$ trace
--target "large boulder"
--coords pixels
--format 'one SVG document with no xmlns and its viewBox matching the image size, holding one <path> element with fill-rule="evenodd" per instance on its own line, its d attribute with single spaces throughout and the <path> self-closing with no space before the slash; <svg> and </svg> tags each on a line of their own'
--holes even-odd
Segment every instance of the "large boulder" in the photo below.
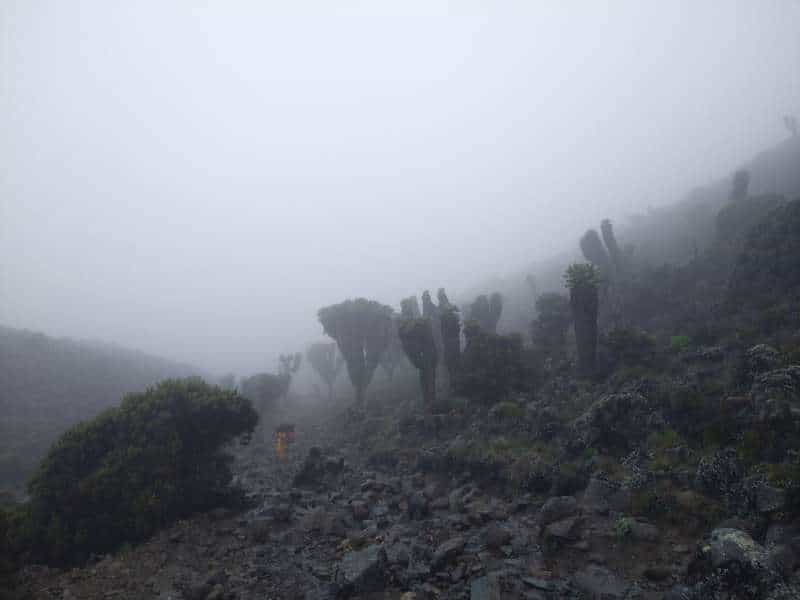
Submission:
<svg viewBox="0 0 800 600">
<path fill-rule="evenodd" d="M 602 600 L 622 599 L 626 596 L 629 586 L 625 581 L 604 567 L 596 564 L 590 564 L 574 574 L 573 579 L 575 586 L 585 594 L 587 598 Z"/>
<path fill-rule="evenodd" d="M 350 552 L 343 557 L 336 569 L 335 580 L 338 591 L 338 596 L 346 598 L 365 593 L 382 591 L 386 583 L 386 574 L 388 561 L 385 549 L 377 544 L 358 551 Z"/>
</svg>

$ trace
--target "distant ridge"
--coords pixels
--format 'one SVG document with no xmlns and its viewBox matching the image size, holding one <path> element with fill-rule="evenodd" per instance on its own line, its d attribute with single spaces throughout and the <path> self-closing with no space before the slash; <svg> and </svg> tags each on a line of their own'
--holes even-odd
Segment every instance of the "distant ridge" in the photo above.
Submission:
<svg viewBox="0 0 800 600">
<path fill-rule="evenodd" d="M 117 404 L 125 394 L 140 391 L 162 379 L 204 374 L 200 369 L 106 342 L 77 340 L 51 337 L 37 332 L 0 326 L 0 487 L 18 484 L 27 477 L 55 439 L 68 427 Z"/>
</svg>

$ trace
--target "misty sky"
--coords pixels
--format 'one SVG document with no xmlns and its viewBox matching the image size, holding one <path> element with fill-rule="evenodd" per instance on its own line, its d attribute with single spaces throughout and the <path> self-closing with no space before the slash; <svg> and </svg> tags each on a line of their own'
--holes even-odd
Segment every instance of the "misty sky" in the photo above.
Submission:
<svg viewBox="0 0 800 600">
<path fill-rule="evenodd" d="M 321 336 L 315 310 L 348 297 L 365 296 L 393 304 L 411 293 L 444 285 L 452 295 L 491 274 L 508 272 L 573 245 L 579 234 L 607 215 L 620 222 L 638 209 L 679 199 L 689 188 L 728 174 L 739 162 L 783 137 L 781 115 L 800 112 L 800 0 L 467 2 L 404 2 L 388 3 L 84 1 L 0 0 L 0 323 L 62 335 L 110 340 L 219 371 L 245 373 L 273 368 L 277 352 L 298 350 Z"/>
</svg>

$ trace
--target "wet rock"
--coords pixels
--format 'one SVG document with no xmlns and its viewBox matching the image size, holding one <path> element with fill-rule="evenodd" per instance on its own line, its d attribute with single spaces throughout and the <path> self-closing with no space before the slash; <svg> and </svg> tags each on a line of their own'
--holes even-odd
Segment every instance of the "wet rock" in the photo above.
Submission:
<svg viewBox="0 0 800 600">
<path fill-rule="evenodd" d="M 322 450 L 318 447 L 312 447 L 305 459 L 300 469 L 293 479 L 293 486 L 299 487 L 319 486 L 323 484 L 328 470 L 331 466 L 322 454 Z"/>
<path fill-rule="evenodd" d="M 364 593 L 382 591 L 386 583 L 386 568 L 388 563 L 386 551 L 382 546 L 374 545 L 359 551 L 354 551 L 345 555 L 339 563 L 336 570 L 335 579 L 338 590 L 338 595 L 345 598 Z"/>
<path fill-rule="evenodd" d="M 305 531 L 321 533 L 325 535 L 333 535 L 339 537 L 345 536 L 347 532 L 347 521 L 344 513 L 338 510 L 327 510 L 323 507 L 318 507 L 305 514 L 301 520 L 301 526 Z"/>
<path fill-rule="evenodd" d="M 601 514 L 606 514 L 610 511 L 621 512 L 627 512 L 630 506 L 631 500 L 630 490 L 600 478 L 591 478 L 588 483 L 582 499 L 582 505 L 585 511 Z"/>
<path fill-rule="evenodd" d="M 509 543 L 512 537 L 512 532 L 507 529 L 500 526 L 495 523 L 489 525 L 486 531 L 486 544 L 488 547 L 496 550 Z"/>
<path fill-rule="evenodd" d="M 460 536 L 456 536 L 439 545 L 435 551 L 431 563 L 431 568 L 436 569 L 450 561 L 462 553 L 466 543 L 465 539 Z"/>
<path fill-rule="evenodd" d="M 264 544 L 269 541 L 272 528 L 271 520 L 266 519 L 257 519 L 251 523 L 248 529 L 248 535 L 253 542 L 257 544 Z"/>
<path fill-rule="evenodd" d="M 546 539 L 562 541 L 571 541 L 578 538 L 578 531 L 581 520 L 577 517 L 569 517 L 552 523 L 546 526 L 544 530 Z"/>
<path fill-rule="evenodd" d="M 539 513 L 539 522 L 544 526 L 561 519 L 577 514 L 578 510 L 577 500 L 571 496 L 557 496 L 549 499 L 542 507 Z"/>
<path fill-rule="evenodd" d="M 412 520 L 423 519 L 429 514 L 429 504 L 428 500 L 423 492 L 418 490 L 411 494 L 408 499 L 408 515 Z"/>
<path fill-rule="evenodd" d="M 225 596 L 224 587 L 220 584 L 215 584 L 204 600 L 223 600 Z"/>
<path fill-rule="evenodd" d="M 627 583 L 616 575 L 604 567 L 598 565 L 590 564 L 585 567 L 574 575 L 573 581 L 577 588 L 583 592 L 590 598 L 600 600 L 624 599 L 629 587 Z"/>
<path fill-rule="evenodd" d="M 723 529 L 714 529 L 707 545 L 703 547 L 702 552 L 710 561 L 712 567 L 716 569 L 734 562 L 753 571 L 764 568 L 767 564 L 767 554 L 764 549 L 752 539 L 750 535 L 743 531 L 735 529 Z"/>
<path fill-rule="evenodd" d="M 669 579 L 671 575 L 671 571 L 669 567 L 661 565 L 657 565 L 648 567 L 644 570 L 643 575 L 649 580 L 659 582 Z"/>
<path fill-rule="evenodd" d="M 630 520 L 630 534 L 631 538 L 637 541 L 656 542 L 660 539 L 661 535 L 659 529 L 654 525 L 637 520 Z"/>
<path fill-rule="evenodd" d="M 364 521 L 370 517 L 370 511 L 369 507 L 365 502 L 361 501 L 354 501 L 351 505 L 351 509 L 354 520 L 359 521 Z"/>
</svg>

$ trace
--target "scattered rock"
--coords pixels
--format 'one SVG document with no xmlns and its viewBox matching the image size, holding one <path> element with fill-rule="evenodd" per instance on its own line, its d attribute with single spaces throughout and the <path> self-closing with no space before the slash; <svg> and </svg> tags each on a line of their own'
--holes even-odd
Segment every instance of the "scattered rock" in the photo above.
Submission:
<svg viewBox="0 0 800 600">
<path fill-rule="evenodd" d="M 378 545 L 372 545 L 360 551 L 352 551 L 345 555 L 339 563 L 335 575 L 335 580 L 338 588 L 338 592 L 341 597 L 350 597 L 357 594 L 382 591 L 386 582 L 386 569 L 388 561 L 385 549 Z"/>
<path fill-rule="evenodd" d="M 573 576 L 573 580 L 576 586 L 591 598 L 599 600 L 611 600 L 625 597 L 629 586 L 615 574 L 604 567 L 598 565 L 590 564 L 579 571 Z"/>
<path fill-rule="evenodd" d="M 539 513 L 539 522 L 544 526 L 561 519 L 577 514 L 578 510 L 577 500 L 571 496 L 557 496 L 549 499 L 542 507 Z"/>
</svg>

